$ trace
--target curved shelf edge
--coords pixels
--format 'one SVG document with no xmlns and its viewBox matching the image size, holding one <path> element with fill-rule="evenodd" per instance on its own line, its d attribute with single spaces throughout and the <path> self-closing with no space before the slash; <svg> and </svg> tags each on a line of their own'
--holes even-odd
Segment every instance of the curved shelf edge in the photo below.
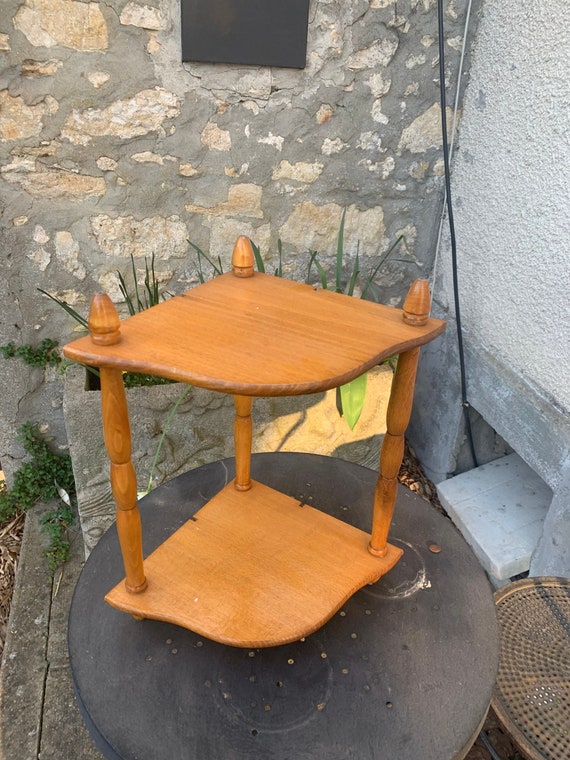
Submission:
<svg viewBox="0 0 570 760">
<path fill-rule="evenodd" d="M 388 555 L 382 558 L 372 556 L 367 550 L 369 534 L 254 480 L 250 491 L 237 491 L 231 482 L 144 561 L 148 588 L 140 594 L 128 593 L 122 581 L 104 597 L 110 605 L 137 617 L 155 619 L 177 624 L 218 642 L 236 647 L 259 648 L 289 643 L 311 634 L 329 620 L 348 598 L 365 585 L 376 581 L 396 564 L 402 553 L 401 549 L 388 544 Z"/>
</svg>

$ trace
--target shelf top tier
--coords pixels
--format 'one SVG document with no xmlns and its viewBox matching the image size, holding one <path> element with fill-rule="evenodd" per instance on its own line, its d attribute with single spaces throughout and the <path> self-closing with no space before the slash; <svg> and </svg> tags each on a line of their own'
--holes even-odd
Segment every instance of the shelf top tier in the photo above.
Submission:
<svg viewBox="0 0 570 760">
<path fill-rule="evenodd" d="M 239 277 L 230 272 L 120 322 L 120 339 L 111 345 L 98 345 L 87 335 L 65 346 L 64 356 L 80 363 L 156 375 L 227 393 L 256 396 L 295 395 L 322 391 L 339 386 L 353 379 L 388 357 L 429 342 L 445 330 L 445 322 L 431 318 L 422 326 L 405 324 L 402 310 L 323 290 L 289 280 L 255 272 L 251 277 Z"/>
</svg>

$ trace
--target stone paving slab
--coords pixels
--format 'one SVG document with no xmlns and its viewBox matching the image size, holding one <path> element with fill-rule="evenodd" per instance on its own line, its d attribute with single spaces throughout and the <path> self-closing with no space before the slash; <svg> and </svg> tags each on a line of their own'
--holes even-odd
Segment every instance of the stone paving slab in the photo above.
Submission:
<svg viewBox="0 0 570 760">
<path fill-rule="evenodd" d="M 50 505 L 33 508 L 27 515 L 0 676 L 0 760 L 101 760 L 102 756 L 95 747 L 85 727 L 75 704 L 67 654 L 67 619 L 73 591 L 84 560 L 83 547 L 79 532 L 75 534 L 70 561 L 51 579 L 43 553 L 46 538 L 40 532 L 39 519 Z"/>
<path fill-rule="evenodd" d="M 517 454 L 513 453 L 442 482 L 437 487 L 441 503 L 472 548 L 482 565 L 494 581 L 500 583 L 508 582 L 511 577 L 529 570 L 531 557 L 540 538 L 545 517 L 552 498 L 552 492 L 544 482 Z"/>
</svg>

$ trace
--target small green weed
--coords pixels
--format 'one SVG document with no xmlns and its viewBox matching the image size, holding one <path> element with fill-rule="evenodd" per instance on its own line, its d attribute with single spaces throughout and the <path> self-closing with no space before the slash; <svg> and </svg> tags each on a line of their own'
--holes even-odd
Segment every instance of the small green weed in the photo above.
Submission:
<svg viewBox="0 0 570 760">
<path fill-rule="evenodd" d="M 24 344 L 18 347 L 12 342 L 0 347 L 0 354 L 6 359 L 18 357 L 22 358 L 25 363 L 29 365 L 44 368 L 51 366 L 58 366 L 62 360 L 57 350 L 58 342 L 49 338 L 44 339 L 36 346 L 29 344 Z"/>
<path fill-rule="evenodd" d="M 63 502 L 59 507 L 44 514 L 40 519 L 41 529 L 48 537 L 49 541 L 49 547 L 44 551 L 44 555 L 48 559 L 49 567 L 53 575 L 57 568 L 68 560 L 70 555 L 70 546 L 68 538 L 68 528 L 74 523 L 74 516 L 71 507 Z"/>
<path fill-rule="evenodd" d="M 21 511 L 25 511 L 38 502 L 61 498 L 55 482 L 69 494 L 74 494 L 75 488 L 70 455 L 54 453 L 33 423 L 25 423 L 18 431 L 18 437 L 29 457 L 29 461 L 25 462 L 15 473 L 13 487 L 9 490 L 3 485 L 0 489 L 0 521 L 3 522 Z M 50 513 L 47 513 L 42 522 L 42 529 L 50 538 L 50 544 L 44 553 L 48 558 L 52 571 L 69 556 L 69 547 L 66 536 L 66 527 L 74 522 L 70 506 L 63 503 Z M 61 528 L 57 536 L 54 526 L 57 522 Z"/>
<path fill-rule="evenodd" d="M 337 241 L 334 278 L 334 284 L 328 282 L 326 271 L 317 258 L 317 251 L 311 251 L 308 266 L 306 282 L 310 284 L 312 267 L 315 266 L 321 287 L 325 290 L 331 290 L 351 296 L 355 295 L 356 288 L 362 276 L 360 265 L 358 249 L 350 270 L 346 271 L 344 247 L 344 240 L 346 208 L 342 214 Z M 361 416 L 365 401 L 367 384 L 367 373 L 336 389 L 336 405 L 339 413 L 345 420 L 352 431 Z M 379 292 L 373 280 L 381 268 L 389 259 L 403 263 L 413 263 L 413 259 L 397 259 L 391 258 L 393 253 L 401 246 L 407 250 L 405 237 L 401 234 L 391 245 L 362 283 L 360 298 L 379 302 Z M 392 365 L 395 357 L 390 357 L 383 362 Z"/>
</svg>

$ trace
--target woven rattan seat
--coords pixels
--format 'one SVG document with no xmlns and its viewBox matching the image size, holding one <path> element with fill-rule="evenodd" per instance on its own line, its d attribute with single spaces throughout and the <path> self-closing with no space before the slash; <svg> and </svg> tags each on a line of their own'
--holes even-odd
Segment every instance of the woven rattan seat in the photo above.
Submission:
<svg viewBox="0 0 570 760">
<path fill-rule="evenodd" d="M 499 670 L 492 705 L 500 720 L 523 752 L 531 760 L 568 760 L 570 756 L 570 578 L 530 578 L 510 584 L 496 592 L 495 597 L 501 632 L 501 650 Z"/>
</svg>

